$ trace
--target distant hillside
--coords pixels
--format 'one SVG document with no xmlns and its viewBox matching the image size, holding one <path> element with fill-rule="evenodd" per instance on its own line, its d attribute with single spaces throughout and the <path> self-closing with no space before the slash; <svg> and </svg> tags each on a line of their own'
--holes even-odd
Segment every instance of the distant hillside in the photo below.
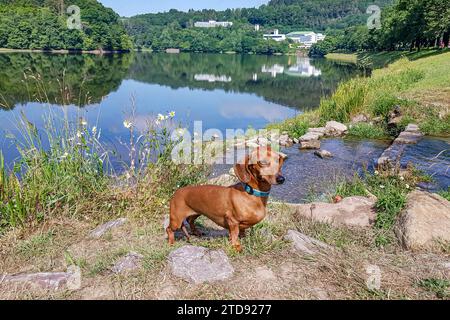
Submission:
<svg viewBox="0 0 450 320">
<path fill-rule="evenodd" d="M 307 30 L 322 31 L 347 28 L 353 26 L 365 24 L 369 15 L 365 13 L 369 4 L 377 4 L 381 7 L 391 4 L 394 0 L 380 0 L 373 2 L 369 0 L 273 0 L 269 4 L 256 8 L 229 9 L 224 11 L 206 10 L 183 12 L 174 9 L 164 13 L 138 15 L 126 20 L 126 30 L 133 37 L 136 47 L 149 47 L 155 50 L 162 50 L 168 47 L 178 47 L 185 51 L 197 51 L 220 52 L 226 51 L 263 53 L 284 52 L 287 48 L 265 48 L 267 42 L 261 42 L 262 34 L 257 32 L 253 32 L 253 25 L 258 24 L 262 26 L 262 30 L 267 31 L 277 27 L 283 33 L 301 30 Z M 227 30 L 212 30 L 193 28 L 194 22 L 207 20 L 232 21 L 236 25 Z"/>
<path fill-rule="evenodd" d="M 102 49 L 107 50 L 127 50 L 132 47 L 132 43 L 123 26 L 118 15 L 111 9 L 106 8 L 95 0 L 73 0 L 69 1 L 59 0 L 0 0 L 0 47 L 14 49 L 41 49 L 48 50 L 55 49 L 88 50 Z M 80 7 L 81 13 L 82 30 L 72 29 L 67 28 L 68 15 L 66 11 L 68 5 L 76 5 Z"/>
</svg>

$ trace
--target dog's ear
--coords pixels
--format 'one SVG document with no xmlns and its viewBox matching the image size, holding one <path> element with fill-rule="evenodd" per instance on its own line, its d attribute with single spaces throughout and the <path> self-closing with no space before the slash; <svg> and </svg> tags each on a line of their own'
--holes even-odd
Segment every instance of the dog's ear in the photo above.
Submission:
<svg viewBox="0 0 450 320">
<path fill-rule="evenodd" d="M 243 162 L 244 163 L 237 163 L 234 168 L 234 172 L 241 182 L 246 183 L 250 182 L 251 177 L 250 173 L 248 169 L 249 162 L 249 158 L 248 154 Z"/>
</svg>

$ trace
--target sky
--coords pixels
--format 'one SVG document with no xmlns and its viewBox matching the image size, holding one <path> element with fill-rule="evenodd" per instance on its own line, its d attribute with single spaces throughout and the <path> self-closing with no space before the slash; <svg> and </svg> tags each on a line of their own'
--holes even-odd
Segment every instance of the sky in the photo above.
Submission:
<svg viewBox="0 0 450 320">
<path fill-rule="evenodd" d="M 129 17 L 137 14 L 161 12 L 170 10 L 171 9 L 177 9 L 181 11 L 186 11 L 190 9 L 210 9 L 223 10 L 229 8 L 258 7 L 263 4 L 267 4 L 269 0 L 124 0 L 99 0 L 102 4 L 115 10 L 119 15 Z"/>
</svg>

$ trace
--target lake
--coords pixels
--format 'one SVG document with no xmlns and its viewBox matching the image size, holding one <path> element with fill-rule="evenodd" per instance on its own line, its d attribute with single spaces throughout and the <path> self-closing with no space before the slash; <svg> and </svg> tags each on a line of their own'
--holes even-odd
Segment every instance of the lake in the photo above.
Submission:
<svg viewBox="0 0 450 320">
<path fill-rule="evenodd" d="M 232 129 L 262 128 L 269 123 L 279 121 L 318 106 L 321 98 L 332 94 L 339 83 L 361 74 L 355 67 L 321 59 L 314 60 L 293 56 L 268 56 L 246 55 L 134 53 L 121 55 L 67 55 L 36 53 L 9 53 L 0 55 L 0 146 L 8 164 L 19 156 L 8 137 L 17 134 L 16 120 L 24 113 L 29 121 L 39 129 L 44 126 L 44 115 L 51 113 L 57 115 L 67 115 L 72 119 L 85 118 L 90 126 L 96 126 L 102 130 L 102 140 L 116 148 L 119 154 L 127 152 L 121 146 L 120 141 L 127 140 L 129 132 L 122 123 L 132 112 L 132 96 L 135 101 L 135 117 L 137 126 L 145 126 L 146 119 L 175 110 L 175 119 L 190 129 L 194 121 L 202 121 L 204 130 L 214 128 L 221 130 Z"/>
</svg>

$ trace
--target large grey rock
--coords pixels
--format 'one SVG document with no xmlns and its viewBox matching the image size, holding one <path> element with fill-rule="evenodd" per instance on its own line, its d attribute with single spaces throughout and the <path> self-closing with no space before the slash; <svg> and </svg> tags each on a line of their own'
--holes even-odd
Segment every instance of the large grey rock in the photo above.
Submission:
<svg viewBox="0 0 450 320">
<path fill-rule="evenodd" d="M 293 230 L 289 230 L 287 234 L 284 238 L 288 241 L 292 242 L 295 249 L 300 252 L 305 254 L 314 255 L 318 253 L 322 250 L 329 250 L 333 248 L 324 243 L 316 239 L 307 236 L 297 231 Z"/>
<path fill-rule="evenodd" d="M 54 291 L 65 289 L 69 289 L 73 290 L 78 289 L 81 285 L 81 273 L 79 272 L 79 268 L 69 268 L 68 272 L 58 272 L 36 273 L 9 275 L 0 275 L 0 286 L 4 284 L 9 285 L 29 288 L 30 289 L 40 289 Z"/>
<path fill-rule="evenodd" d="M 117 274 L 132 272 L 138 270 L 142 267 L 142 261 L 144 257 L 141 255 L 135 252 L 130 252 L 119 260 L 111 269 L 111 271 Z"/>
<path fill-rule="evenodd" d="M 309 132 L 299 138 L 300 142 L 315 140 L 317 140 L 324 136 L 319 133 L 313 132 Z"/>
<path fill-rule="evenodd" d="M 209 250 L 206 248 L 187 245 L 180 248 L 170 253 L 168 260 L 171 271 L 175 276 L 182 278 L 191 283 L 198 284 L 208 282 L 222 281 L 230 278 L 234 274 L 234 269 L 230 263 L 228 258 L 224 251 L 220 250 L 216 251 Z"/>
<path fill-rule="evenodd" d="M 344 198 L 341 202 L 335 204 L 327 203 L 317 203 L 297 205 L 296 212 L 297 215 L 311 219 L 319 222 L 328 223 L 339 226 L 340 225 L 364 227 L 368 227 L 374 224 L 376 217 L 375 207 L 376 199 L 357 196 L 353 197 Z"/>
<path fill-rule="evenodd" d="M 301 141 L 300 144 L 300 148 L 301 150 L 316 149 L 320 149 L 321 145 L 321 144 L 320 140 L 311 140 L 307 141 Z"/>
<path fill-rule="evenodd" d="M 90 237 L 93 238 L 97 238 L 95 239 L 101 238 L 104 234 L 112 229 L 119 227 L 126 223 L 127 219 L 125 218 L 119 218 L 119 219 L 108 222 L 99 226 L 90 233 Z"/>
<path fill-rule="evenodd" d="M 318 157 L 323 158 L 321 159 L 331 158 L 333 157 L 332 153 L 326 150 L 317 150 L 319 151 L 315 151 L 314 154 Z"/>
<path fill-rule="evenodd" d="M 348 131 L 348 127 L 345 125 L 341 123 L 334 121 L 328 121 L 326 125 L 326 135 L 328 136 L 335 137 L 339 137 L 345 135 Z"/>
<path fill-rule="evenodd" d="M 326 134 L 327 130 L 325 127 L 319 127 L 317 128 L 310 128 L 308 129 L 308 133 L 313 133 L 317 134 L 321 137 L 322 137 Z"/>
<path fill-rule="evenodd" d="M 450 242 L 450 202 L 438 195 L 420 191 L 415 191 L 408 195 L 406 208 L 399 217 L 395 230 L 397 236 L 404 247 L 411 250 L 417 250 L 431 248 L 439 241 Z"/>
</svg>

